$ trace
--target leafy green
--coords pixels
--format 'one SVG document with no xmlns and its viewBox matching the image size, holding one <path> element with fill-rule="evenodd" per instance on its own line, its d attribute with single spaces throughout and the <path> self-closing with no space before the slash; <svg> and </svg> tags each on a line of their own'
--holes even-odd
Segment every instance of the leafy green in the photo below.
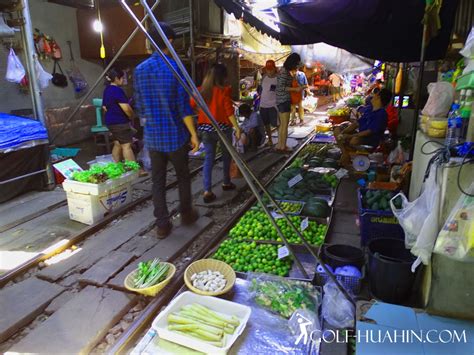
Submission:
<svg viewBox="0 0 474 355">
<path fill-rule="evenodd" d="M 116 163 L 109 163 L 105 165 L 93 165 L 89 170 L 73 172 L 72 179 L 76 181 L 97 184 L 102 183 L 110 179 L 116 179 L 120 177 L 127 172 L 131 171 L 135 171 L 139 170 L 140 166 L 139 164 L 133 161 L 127 161 L 124 163 L 120 162 Z"/>
</svg>

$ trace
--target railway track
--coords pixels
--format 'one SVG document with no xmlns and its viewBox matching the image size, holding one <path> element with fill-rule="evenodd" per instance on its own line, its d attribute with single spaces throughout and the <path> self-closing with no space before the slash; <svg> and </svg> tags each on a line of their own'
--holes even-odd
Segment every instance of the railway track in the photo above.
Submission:
<svg viewBox="0 0 474 355">
<path fill-rule="evenodd" d="M 208 225 L 198 234 L 173 251 L 167 260 L 177 265 L 178 269 L 176 276 L 163 293 L 154 299 L 138 298 L 128 305 L 127 313 L 121 315 L 103 331 L 101 341 L 93 340 L 94 346 L 88 349 L 100 353 L 107 349 L 104 344 L 108 345 L 109 351 L 120 351 L 129 348 L 137 338 L 147 327 L 159 309 L 165 305 L 176 293 L 182 286 L 182 275 L 187 265 L 197 259 L 204 257 L 210 249 L 218 244 L 232 224 L 256 201 L 248 192 L 238 194 L 237 201 L 226 207 L 219 209 L 219 213 L 214 219 L 215 224 L 212 228 Z M 57 278 L 41 274 L 49 268 L 42 269 L 37 266 L 53 257 L 74 246 L 86 245 L 91 236 L 104 230 L 116 220 L 130 214 L 148 204 L 152 194 L 148 192 L 134 201 L 129 205 L 108 215 L 104 220 L 85 228 L 62 244 L 51 247 L 40 254 L 17 267 L 0 276 L 0 287 L 9 290 L 5 285 L 15 283 L 11 288 L 33 279 L 45 280 L 55 284 L 63 285 L 72 276 L 66 272 Z M 32 319 L 36 319 L 36 326 L 28 328 L 27 326 L 18 327 L 17 331 L 11 333 L 7 341 L 0 345 L 0 351 L 8 350 L 13 345 L 12 351 L 17 351 L 14 346 L 19 343 L 23 345 L 22 339 L 31 337 L 48 319 L 43 313 L 38 311 Z M 113 343 L 113 348 L 110 348 L 111 343 L 109 334 L 111 329 L 115 328 L 123 322 L 123 318 L 130 320 L 130 309 L 141 309 L 134 313 L 133 321 Z M 250 159 L 250 164 L 254 161 L 257 166 L 262 165 L 262 156 L 267 157 L 268 151 L 260 152 Z M 74 294 L 89 286 L 81 281 L 73 284 L 66 292 L 72 287 Z M 265 171 L 279 169 L 283 167 L 281 158 L 268 165 Z M 191 172 L 195 181 L 201 169 L 201 165 Z M 172 191 L 178 182 L 173 181 L 168 184 L 167 188 Z M 84 272 L 88 267 L 79 266 L 75 271 Z M 150 230 L 149 226 L 141 230 L 139 234 L 145 234 Z M 117 285 L 104 285 L 104 288 L 117 289 Z M 1 321 L 0 323 L 0 341 L 6 341 L 1 338 L 2 334 Z M 22 321 L 26 325 L 31 323 L 30 319 Z M 92 238 L 93 241 L 101 236 Z M 126 291 L 118 287 L 121 292 Z M 54 318 L 55 312 L 50 317 Z M 43 316 L 44 320 L 38 321 Z"/>
</svg>

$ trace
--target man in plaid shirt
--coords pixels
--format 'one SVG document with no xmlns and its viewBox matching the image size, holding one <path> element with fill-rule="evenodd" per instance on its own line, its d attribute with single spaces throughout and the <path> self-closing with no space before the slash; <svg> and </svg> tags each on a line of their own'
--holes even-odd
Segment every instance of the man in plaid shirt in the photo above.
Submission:
<svg viewBox="0 0 474 355">
<path fill-rule="evenodd" d="M 155 52 L 151 57 L 137 66 L 134 75 L 134 88 L 137 114 L 144 122 L 144 136 L 145 146 L 149 149 L 152 166 L 152 192 L 157 228 L 157 235 L 161 240 L 170 234 L 172 227 L 166 201 L 166 174 L 168 160 L 172 163 L 176 171 L 179 190 L 181 220 L 183 224 L 192 224 L 197 220 L 198 214 L 192 207 L 191 183 L 188 162 L 188 155 L 191 145 L 192 151 L 197 151 L 199 147 L 199 141 L 192 116 L 193 112 L 190 106 L 188 94 L 176 79 L 159 54 Z M 157 44 L 164 52 L 175 69 L 179 70 L 175 61 L 170 57 L 167 48 L 156 30 L 151 30 L 150 34 Z M 164 23 L 159 23 L 170 41 L 176 37 L 172 28 Z"/>
</svg>

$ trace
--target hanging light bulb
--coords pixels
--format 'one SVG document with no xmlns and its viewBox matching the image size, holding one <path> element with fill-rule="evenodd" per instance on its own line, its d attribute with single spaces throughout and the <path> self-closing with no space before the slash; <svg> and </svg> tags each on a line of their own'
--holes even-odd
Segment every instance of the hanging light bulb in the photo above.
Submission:
<svg viewBox="0 0 474 355">
<path fill-rule="evenodd" d="M 94 31 L 99 32 L 97 33 L 102 33 L 103 31 L 103 25 L 101 21 L 97 19 L 93 22 L 93 27 Z"/>
</svg>

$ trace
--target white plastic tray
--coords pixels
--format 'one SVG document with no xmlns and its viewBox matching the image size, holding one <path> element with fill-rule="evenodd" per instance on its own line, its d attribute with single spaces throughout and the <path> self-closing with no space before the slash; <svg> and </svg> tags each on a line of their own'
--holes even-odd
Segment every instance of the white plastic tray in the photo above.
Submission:
<svg viewBox="0 0 474 355">
<path fill-rule="evenodd" d="M 138 172 L 132 171 L 124 174 L 120 177 L 116 179 L 111 180 L 107 180 L 106 182 L 99 184 L 85 183 L 67 179 L 63 183 L 63 189 L 67 192 L 71 192 L 84 194 L 97 195 L 101 195 L 105 193 L 111 189 L 116 188 L 138 178 Z"/>
<path fill-rule="evenodd" d="M 158 333 L 159 337 L 186 347 L 210 354 L 226 354 L 236 340 L 243 332 L 249 319 L 251 312 L 251 308 L 247 306 L 242 305 L 215 297 L 205 296 L 198 295 L 187 290 L 181 294 L 172 301 L 153 321 L 152 326 Z M 224 347 L 219 348 L 193 337 L 188 337 L 172 331 L 168 331 L 168 315 L 174 312 L 178 312 L 183 306 L 192 304 L 197 303 L 223 315 L 230 316 L 236 316 L 241 322 L 233 335 L 226 334 Z"/>
</svg>

